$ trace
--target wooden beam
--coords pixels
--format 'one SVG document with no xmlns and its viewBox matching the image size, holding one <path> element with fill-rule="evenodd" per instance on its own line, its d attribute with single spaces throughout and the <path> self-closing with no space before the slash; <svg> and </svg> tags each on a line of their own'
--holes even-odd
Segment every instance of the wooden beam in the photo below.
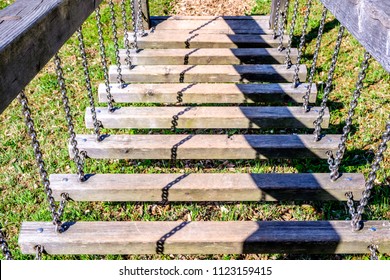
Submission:
<svg viewBox="0 0 390 280">
<path fill-rule="evenodd" d="M 50 176 L 51 187 L 53 191 L 53 195 L 56 200 L 61 200 L 61 193 L 67 193 L 72 201 L 136 201 L 170 202 L 207 201 L 266 201 L 297 200 L 331 200 L 346 201 L 346 192 L 352 192 L 355 200 L 360 199 L 365 186 L 365 180 L 363 174 L 343 174 L 337 181 L 333 182 L 329 179 L 329 174 L 281 174 L 272 173 L 268 174 L 97 174 L 87 175 L 88 179 L 81 183 L 77 174 L 54 174 Z"/>
<path fill-rule="evenodd" d="M 224 107 L 220 106 L 216 107 L 205 106 L 189 107 L 174 106 L 170 107 L 124 107 L 118 108 L 113 112 L 109 112 L 106 107 L 96 107 L 97 118 L 102 124 L 104 128 L 111 128 L 118 129 L 122 128 L 155 129 L 168 129 L 172 127 L 172 123 L 175 118 L 177 123 L 176 128 L 184 128 L 193 129 L 200 128 L 204 129 L 219 128 L 223 129 L 236 128 L 244 129 L 255 128 L 267 129 L 276 128 L 286 129 L 293 128 L 314 128 L 314 121 L 318 118 L 319 107 L 313 107 L 309 112 L 305 112 L 302 107 L 293 107 L 279 106 L 275 107 L 267 106 Z M 90 108 L 86 108 L 85 120 L 87 129 L 94 127 Z M 330 116 L 328 108 L 326 108 L 324 114 L 322 128 L 328 128 Z"/>
<path fill-rule="evenodd" d="M 131 103 L 177 103 L 179 98 L 182 98 L 182 103 L 248 103 L 263 102 L 269 104 L 275 103 L 290 102 L 302 103 L 308 84 L 303 83 L 299 84 L 297 88 L 293 88 L 290 83 L 251 84 L 234 84 L 228 83 L 224 84 L 220 83 L 216 84 L 197 83 L 192 84 L 184 83 L 171 83 L 167 84 L 130 84 L 121 89 L 118 84 L 111 84 L 111 93 L 116 102 Z M 98 90 L 99 98 L 99 102 L 107 102 L 106 84 L 100 84 Z M 315 103 L 317 95 L 317 88 L 314 83 L 312 89 L 309 101 Z"/>
<path fill-rule="evenodd" d="M 290 1 L 288 0 L 272 0 L 271 7 L 270 15 L 269 20 L 269 25 L 270 29 L 273 29 L 274 27 L 275 20 L 276 14 L 277 2 L 280 1 L 280 11 L 283 11 L 286 1 Z"/>
<path fill-rule="evenodd" d="M 220 20 L 222 21 L 227 20 L 244 20 L 259 21 L 257 20 L 267 21 L 269 20 L 269 16 L 260 16 L 256 15 L 250 16 L 181 16 L 174 15 L 170 16 L 151 16 L 151 21 L 174 20 L 174 21 L 181 20 L 202 20 L 200 21 L 209 20 Z"/>
<path fill-rule="evenodd" d="M 142 23 L 145 30 L 147 30 L 151 28 L 150 14 L 149 9 L 149 1 L 147 0 L 141 0 Z M 135 14 L 137 17 L 138 9 L 138 0 L 130 0 L 134 2 L 134 6 Z"/>
<path fill-rule="evenodd" d="M 287 70 L 285 65 L 278 64 L 274 65 L 258 64 L 253 65 L 137 65 L 130 70 L 127 66 L 122 66 L 122 77 L 125 83 L 192 83 L 211 83 L 234 82 L 240 83 L 253 82 L 292 82 L 295 71 L 295 64 Z M 109 66 L 109 76 L 110 82 L 117 82 L 117 66 Z M 301 65 L 299 73 L 299 80 L 303 82 L 306 81 L 307 73 L 307 69 L 305 65 Z"/>
<path fill-rule="evenodd" d="M 390 73 L 390 1 L 378 0 L 346 0 L 342 1 L 326 0 L 320 0 L 330 11 L 348 30 L 373 57 Z"/>
<path fill-rule="evenodd" d="M 68 39 L 94 10 L 100 4 L 101 0 L 20 0 L 0 11 L 0 114 L 17 95 L 35 76 L 47 63 Z"/>
<path fill-rule="evenodd" d="M 317 158 L 328 159 L 327 152 L 329 151 L 336 152 L 340 139 L 340 135 L 327 135 L 317 142 L 313 141 L 313 135 L 202 135 L 107 135 L 103 141 L 97 143 L 95 135 L 77 135 L 76 139 L 80 151 L 85 151 L 90 158 L 103 159 L 258 159 L 281 158 Z M 69 146 L 70 155 L 72 156 L 72 147 Z"/>
<path fill-rule="evenodd" d="M 26 222 L 22 223 L 19 239 L 19 245 L 23 254 L 36 254 L 35 245 L 42 245 L 45 252 L 50 255 L 58 254 L 62 255 L 69 254 L 119 254 L 123 255 L 132 254 L 247 254 L 279 253 L 332 254 L 369 254 L 368 247 L 372 244 L 379 245 L 380 253 L 390 253 L 390 221 L 366 221 L 362 230 L 358 232 L 352 231 L 350 221 L 264 221 L 256 222 L 252 221 L 244 222 L 174 222 L 161 221 L 157 222 L 77 222 L 65 224 L 65 232 L 59 234 L 55 232 L 53 224 L 49 222 Z"/>
</svg>

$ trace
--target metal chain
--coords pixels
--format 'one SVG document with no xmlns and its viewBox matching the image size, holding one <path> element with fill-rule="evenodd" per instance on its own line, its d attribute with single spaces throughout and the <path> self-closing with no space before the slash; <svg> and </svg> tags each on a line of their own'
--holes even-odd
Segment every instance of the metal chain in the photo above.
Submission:
<svg viewBox="0 0 390 280">
<path fill-rule="evenodd" d="M 112 96 L 111 91 L 109 80 L 108 69 L 107 63 L 105 46 L 104 44 L 103 31 L 100 12 L 100 7 L 98 6 L 95 11 L 97 27 L 98 29 L 99 44 L 100 50 L 101 62 L 103 70 L 106 93 L 108 105 L 108 111 L 113 113 L 114 109 L 114 100 Z"/>
<path fill-rule="evenodd" d="M 118 38 L 116 20 L 114 5 L 113 1 L 109 0 L 109 5 L 111 17 L 111 25 L 113 36 L 115 55 L 117 70 L 117 81 L 118 83 L 120 88 L 124 88 L 124 83 L 122 75 L 122 71 L 119 53 L 119 49 Z"/>
<path fill-rule="evenodd" d="M 141 37 L 144 36 L 145 33 L 143 24 L 142 11 L 142 1 L 140 0 L 138 0 L 138 4 L 137 19 L 137 30 L 139 33 L 139 34 Z"/>
<path fill-rule="evenodd" d="M 34 123 L 31 116 L 31 112 L 28 105 L 28 101 L 26 96 L 23 91 L 18 95 L 18 99 L 22 107 L 22 113 L 25 119 L 25 123 L 27 127 L 28 133 L 31 139 L 31 143 L 33 148 L 36 161 L 41 179 L 47 199 L 52 217 L 52 221 L 55 226 L 56 232 L 61 232 L 61 227 L 62 223 L 60 219 L 67 201 L 68 201 L 67 196 L 62 197 L 61 206 L 57 211 L 55 201 L 52 195 L 52 190 L 50 186 L 49 176 L 46 170 L 45 165 L 40 147 L 40 143 L 37 139 L 37 134 L 35 130 Z"/>
<path fill-rule="evenodd" d="M 135 13 L 135 8 L 134 1 L 137 1 L 135 0 L 130 0 L 131 8 L 132 23 L 133 29 L 133 48 L 137 50 L 138 50 L 137 27 L 137 21 Z"/>
<path fill-rule="evenodd" d="M 382 140 L 379 146 L 373 162 L 371 166 L 371 170 L 365 185 L 365 189 L 362 194 L 362 197 L 356 210 L 353 207 L 353 202 L 351 194 L 347 194 L 348 201 L 348 205 L 350 208 L 350 212 L 352 217 L 351 224 L 353 231 L 359 231 L 362 227 L 361 221 L 365 206 L 366 206 L 371 195 L 371 191 L 374 185 L 378 170 L 380 169 L 380 164 L 384 158 L 384 154 L 387 149 L 387 143 L 390 139 L 390 115 L 387 122 L 385 131 L 382 136 Z"/>
<path fill-rule="evenodd" d="M 57 79 L 61 90 L 62 100 L 67 122 L 69 135 L 70 139 L 70 143 L 72 147 L 72 152 L 74 157 L 74 161 L 76 165 L 78 172 L 79 179 L 81 182 L 85 181 L 84 164 L 85 153 L 79 151 L 77 147 L 76 135 L 74 131 L 73 119 L 71 113 L 70 105 L 69 104 L 69 100 L 67 96 L 67 91 L 60 59 L 57 53 L 54 57 L 54 62 L 56 67 Z"/>
<path fill-rule="evenodd" d="M 3 254 L 6 260 L 13 260 L 13 258 L 8 246 L 8 244 L 6 240 L 6 238 L 3 232 L 0 227 L 0 241 L 2 249 Z"/>
<path fill-rule="evenodd" d="M 367 71 L 369 64 L 369 60 L 372 56 L 367 52 L 365 52 L 363 61 L 361 65 L 361 70 L 358 76 L 358 79 L 356 83 L 356 88 L 353 94 L 353 96 L 348 113 L 347 119 L 346 120 L 346 124 L 343 128 L 343 133 L 340 140 L 340 144 L 338 146 L 338 150 L 334 158 L 330 151 L 329 161 L 330 177 L 333 182 L 338 179 L 340 175 L 339 172 L 339 168 L 345 152 L 346 148 L 346 142 L 351 129 L 352 119 L 355 113 L 355 110 L 358 104 L 358 100 L 360 97 L 363 86 L 363 82 L 366 76 Z"/>
<path fill-rule="evenodd" d="M 289 3 L 289 0 L 286 0 L 283 12 L 281 13 L 282 15 L 282 19 L 283 20 L 279 21 L 279 42 L 278 51 L 280 52 L 284 50 L 283 41 L 285 29 L 287 21 Z"/>
<path fill-rule="evenodd" d="M 288 69 L 291 68 L 292 64 L 291 57 L 291 51 L 293 36 L 294 31 L 296 23 L 297 16 L 299 3 L 299 0 L 295 0 L 293 10 L 293 16 L 292 16 L 290 29 L 287 47 L 286 52 L 286 58 L 285 62 L 286 66 Z"/>
<path fill-rule="evenodd" d="M 279 24 L 279 17 L 281 4 L 281 0 L 278 0 L 276 6 L 274 22 L 273 31 L 273 39 L 276 39 L 278 34 L 277 33 L 277 29 L 279 25 L 278 22 Z"/>
<path fill-rule="evenodd" d="M 79 48 L 82 59 L 82 63 L 84 71 L 85 81 L 89 99 L 91 113 L 94 126 L 94 132 L 96 136 L 97 141 L 101 141 L 100 128 L 102 127 L 102 123 L 99 121 L 97 119 L 95 104 L 91 82 L 90 78 L 89 69 L 86 53 L 85 48 L 84 40 L 82 32 L 82 27 L 81 27 L 77 30 L 77 34 L 79 42 Z"/>
<path fill-rule="evenodd" d="M 300 40 L 300 44 L 299 44 L 297 60 L 294 77 L 293 78 L 293 87 L 296 88 L 299 84 L 299 73 L 301 60 L 303 53 L 303 49 L 305 45 L 306 41 L 306 33 L 308 25 L 309 18 L 312 4 L 312 0 L 308 0 L 306 4 L 306 11 L 304 19 L 304 22 L 302 30 L 302 34 Z"/>
<path fill-rule="evenodd" d="M 41 245 L 37 245 L 35 246 L 36 254 L 35 260 L 42 260 L 42 256 L 44 251 L 44 247 Z"/>
<path fill-rule="evenodd" d="M 309 100 L 312 88 L 314 77 L 314 76 L 316 69 L 316 65 L 321 45 L 325 23 L 327 15 L 328 9 L 324 6 L 321 19 L 319 28 L 316 42 L 316 46 L 314 54 L 309 77 L 308 82 L 308 84 L 305 95 L 303 98 L 304 102 L 303 103 L 303 107 L 305 112 L 309 112 Z"/>
<path fill-rule="evenodd" d="M 124 37 L 126 52 L 126 56 L 125 61 L 130 70 L 131 68 L 132 70 L 132 66 L 131 55 L 129 38 L 128 29 L 127 17 L 126 14 L 127 14 L 126 9 L 125 0 L 121 0 L 121 6 L 122 18 L 124 29 Z"/>
<path fill-rule="evenodd" d="M 379 259 L 377 254 L 378 252 L 378 246 L 373 244 L 371 244 L 368 248 L 370 252 L 370 259 L 373 260 L 377 260 Z"/>
<path fill-rule="evenodd" d="M 342 40 L 345 28 L 344 26 L 340 25 L 340 26 L 337 39 L 336 44 L 332 58 L 331 65 L 328 74 L 326 85 L 324 90 L 323 99 L 321 103 L 321 108 L 319 112 L 319 114 L 317 118 L 314 122 L 315 129 L 314 130 L 314 140 L 318 142 L 321 138 L 321 123 L 323 122 L 323 118 L 325 111 L 329 95 L 331 90 L 333 79 L 333 77 L 338 57 Z"/>
</svg>

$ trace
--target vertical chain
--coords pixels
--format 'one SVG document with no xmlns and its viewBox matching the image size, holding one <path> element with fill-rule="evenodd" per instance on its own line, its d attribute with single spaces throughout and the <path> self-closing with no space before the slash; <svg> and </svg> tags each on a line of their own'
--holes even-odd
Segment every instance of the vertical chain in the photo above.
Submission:
<svg viewBox="0 0 390 280">
<path fill-rule="evenodd" d="M 124 83 L 122 75 L 122 70 L 119 53 L 119 49 L 118 38 L 116 20 L 114 5 L 113 0 L 109 0 L 109 5 L 111 17 L 111 25 L 113 36 L 115 53 L 115 57 L 117 69 L 117 81 L 119 85 L 120 89 L 124 87 Z"/>
<path fill-rule="evenodd" d="M 138 0 L 138 4 L 137 19 L 137 30 L 139 33 L 139 34 L 141 37 L 144 36 L 145 33 L 143 23 L 142 6 L 142 0 Z"/>
<path fill-rule="evenodd" d="M 89 99 L 91 113 L 94 126 L 94 132 L 96 136 L 97 141 L 101 141 L 100 128 L 102 127 L 102 123 L 99 121 L 97 119 L 95 104 L 90 77 L 88 63 L 85 48 L 84 40 L 82 32 L 82 27 L 81 27 L 77 30 L 77 34 L 79 42 L 79 48 L 82 59 L 82 63 L 84 71 L 85 81 Z"/>
<path fill-rule="evenodd" d="M 44 251 L 44 247 L 41 245 L 37 245 L 35 246 L 36 254 L 35 260 L 42 260 L 42 256 Z"/>
<path fill-rule="evenodd" d="M 125 61 L 127 65 L 129 68 L 130 69 L 132 68 L 132 64 L 131 57 L 129 37 L 128 30 L 128 25 L 127 18 L 126 13 L 127 15 L 126 9 L 125 0 L 121 0 L 121 6 L 122 18 L 124 29 L 124 37 L 126 52 L 126 56 Z"/>
<path fill-rule="evenodd" d="M 286 58 L 285 62 L 286 66 L 288 69 L 291 68 L 292 64 L 291 57 L 291 51 L 293 36 L 294 31 L 296 23 L 297 16 L 299 3 L 299 0 L 295 0 L 293 10 L 293 15 L 291 21 L 290 29 L 287 47 L 286 52 Z"/>
<path fill-rule="evenodd" d="M 333 182 L 338 179 L 340 175 L 339 172 L 339 168 L 345 152 L 346 148 L 346 142 L 351 129 L 352 119 L 355 113 L 355 110 L 358 104 L 358 100 L 361 94 L 361 91 L 363 87 L 363 82 L 366 76 L 367 71 L 369 64 L 369 60 L 372 56 L 367 52 L 365 52 L 363 61 L 361 65 L 361 70 L 358 76 L 358 79 L 356 83 L 356 88 L 353 94 L 353 96 L 348 113 L 347 119 L 346 120 L 346 124 L 343 128 L 343 133 L 340 140 L 340 144 L 338 146 L 338 150 L 334 158 L 332 154 L 329 158 L 330 163 L 329 167 L 330 171 L 330 177 Z"/>
<path fill-rule="evenodd" d="M 63 206 L 61 211 L 56 210 L 56 206 L 55 201 L 52 195 L 52 190 L 50 186 L 49 176 L 46 170 L 45 164 L 41 150 L 39 141 L 37 139 L 37 134 L 35 130 L 34 123 L 31 116 L 31 112 L 28 105 L 28 101 L 26 96 L 23 91 L 18 95 L 18 99 L 22 107 L 22 114 L 24 115 L 25 123 L 27 127 L 28 133 L 31 139 L 31 143 L 33 148 L 36 161 L 41 179 L 47 199 L 52 217 L 52 221 L 56 228 L 56 232 L 60 232 L 62 223 L 60 219 L 64 208 L 68 199 L 67 195 L 63 197 L 61 203 Z"/>
<path fill-rule="evenodd" d="M 0 227 L 0 242 L 2 249 L 3 254 L 6 260 L 13 260 L 13 258 L 8 246 L 8 244 L 6 240 L 6 238 L 3 232 Z"/>
<path fill-rule="evenodd" d="M 308 82 L 308 84 L 305 95 L 303 98 L 304 101 L 303 106 L 305 112 L 309 112 L 309 100 L 312 88 L 314 77 L 314 76 L 316 69 L 316 65 L 319 53 L 325 25 L 328 9 L 324 6 L 321 19 L 319 28 L 316 42 L 316 46 L 314 54 L 309 77 Z"/>
<path fill-rule="evenodd" d="M 377 260 L 379 259 L 377 254 L 378 252 L 378 246 L 373 244 L 371 244 L 368 248 L 370 252 L 370 259 L 373 260 Z"/>
<path fill-rule="evenodd" d="M 108 68 L 107 63 L 105 46 L 104 44 L 103 31 L 100 12 L 100 7 L 98 6 L 95 11 L 97 27 L 98 29 L 99 44 L 100 50 L 101 62 L 103 70 L 104 76 L 105 86 L 108 105 L 108 111 L 113 113 L 114 109 L 114 100 L 112 96 L 109 81 Z"/>
<path fill-rule="evenodd" d="M 283 42 L 285 29 L 287 22 L 288 12 L 289 2 L 290 4 L 289 0 L 286 0 L 284 8 L 282 14 L 282 19 L 279 23 L 279 42 L 278 51 L 280 51 L 280 52 L 284 50 Z"/>
<path fill-rule="evenodd" d="M 326 85 L 324 90 L 323 99 L 321 103 L 321 108 L 319 112 L 319 114 L 315 122 L 314 123 L 315 128 L 314 131 L 314 139 L 315 141 L 319 141 L 321 137 L 321 125 L 325 111 L 329 95 L 331 90 L 333 79 L 333 77 L 338 57 L 342 40 L 345 28 L 344 26 L 340 25 L 340 26 L 337 39 L 336 44 L 332 58 L 331 65 L 328 74 Z"/>
<path fill-rule="evenodd" d="M 362 227 L 361 222 L 364 211 L 365 206 L 366 206 L 371 195 L 371 191 L 374 185 L 376 179 L 377 173 L 380 168 L 380 164 L 384 158 L 384 154 L 387 149 L 387 143 L 390 139 L 390 115 L 386 125 L 385 132 L 383 133 L 381 142 L 379 145 L 378 150 L 376 154 L 373 162 L 371 166 L 371 170 L 365 185 L 365 189 L 362 194 L 362 197 L 356 210 L 353 208 L 353 203 L 351 194 L 347 194 L 348 202 L 348 206 L 352 203 L 352 207 L 349 207 L 352 218 L 351 223 L 352 229 L 355 231 L 359 231 Z"/>
<path fill-rule="evenodd" d="M 275 14 L 273 30 L 273 39 L 276 39 L 278 34 L 277 35 L 277 31 L 279 24 L 279 17 L 281 4 L 281 0 L 278 0 L 276 5 Z"/>
<path fill-rule="evenodd" d="M 133 31 L 133 48 L 136 50 L 138 50 L 137 25 L 137 20 L 135 12 L 135 8 L 134 1 L 137 1 L 135 0 L 130 0 L 131 8 L 132 23 Z"/>
<path fill-rule="evenodd" d="M 85 154 L 79 151 L 77 147 L 76 135 L 74 131 L 73 119 L 71 113 L 70 105 L 69 104 L 69 100 L 67 96 L 67 91 L 63 74 L 62 66 L 61 65 L 61 61 L 57 53 L 54 57 L 54 62 L 56 67 L 57 79 L 61 90 L 62 100 L 67 122 L 69 135 L 70 139 L 70 143 L 72 147 L 72 152 L 74 156 L 74 161 L 76 165 L 78 171 L 79 181 L 85 181 L 84 166 L 84 162 Z"/>
<path fill-rule="evenodd" d="M 312 0 L 308 0 L 306 4 L 306 11 L 304 19 L 304 22 L 302 30 L 302 34 L 300 40 L 300 44 L 299 44 L 297 60 L 294 77 L 293 78 L 293 87 L 296 88 L 299 84 L 299 73 L 301 60 L 303 53 L 303 49 L 305 45 L 306 39 L 306 32 L 307 30 L 310 13 L 311 8 L 312 4 Z"/>
</svg>

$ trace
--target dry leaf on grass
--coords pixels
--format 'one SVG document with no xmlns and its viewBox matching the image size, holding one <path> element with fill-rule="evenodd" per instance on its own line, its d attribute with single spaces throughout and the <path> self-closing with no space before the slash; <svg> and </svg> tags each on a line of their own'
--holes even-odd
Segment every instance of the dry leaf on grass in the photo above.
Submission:
<svg viewBox="0 0 390 280">
<path fill-rule="evenodd" d="M 178 0 L 175 4 L 173 10 L 173 14 L 177 15 L 188 16 L 223 16 L 227 15 L 234 16 L 241 16 L 249 13 L 255 4 L 255 0 Z"/>
</svg>

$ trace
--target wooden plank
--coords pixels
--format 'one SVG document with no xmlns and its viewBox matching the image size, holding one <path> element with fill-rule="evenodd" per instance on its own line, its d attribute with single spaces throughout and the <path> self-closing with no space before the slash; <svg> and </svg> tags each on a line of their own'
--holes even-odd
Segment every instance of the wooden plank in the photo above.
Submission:
<svg viewBox="0 0 390 280">
<path fill-rule="evenodd" d="M 211 49 L 146 49 L 137 51 L 133 50 L 131 52 L 131 60 L 134 65 L 176 65 L 227 65 L 250 64 L 270 64 L 285 63 L 286 51 L 284 50 L 280 52 L 275 48 L 254 48 L 232 49 L 225 49 L 213 48 Z M 291 51 L 291 56 L 293 63 L 296 63 L 297 53 L 297 49 L 293 48 Z M 121 63 L 125 65 L 126 54 L 126 50 L 120 50 Z"/>
<path fill-rule="evenodd" d="M 259 102 L 270 103 L 291 102 L 302 103 L 308 84 L 300 84 L 297 88 L 293 88 L 290 83 L 252 84 L 213 84 L 195 83 L 191 84 L 185 83 L 172 83 L 168 84 L 128 84 L 125 88 L 120 88 L 118 84 L 111 84 L 111 93 L 116 102 L 135 103 L 177 103 L 181 97 L 183 103 L 252 103 Z M 99 102 L 107 102 L 106 87 L 104 84 L 100 84 L 98 90 Z M 315 104 L 317 96 L 317 88 L 314 83 L 312 89 L 309 101 Z"/>
<path fill-rule="evenodd" d="M 175 21 L 182 20 L 202 20 L 200 21 L 207 20 L 223 20 L 221 21 L 230 20 L 249 20 L 253 21 L 253 20 L 257 21 L 259 20 L 263 21 L 267 21 L 269 20 L 269 16 L 254 15 L 250 16 L 182 16 L 175 15 L 171 16 L 151 16 L 151 21 L 173 20 Z"/>
<path fill-rule="evenodd" d="M 138 38 L 138 46 L 142 49 L 152 48 L 161 49 L 184 48 L 190 49 L 191 48 L 256 48 L 277 47 L 279 46 L 279 42 L 278 38 L 274 40 L 272 35 L 235 34 L 190 34 L 186 31 L 176 32 L 173 37 L 171 33 L 156 30 L 155 32 L 146 32 L 146 36 Z M 283 44 L 287 45 L 288 38 L 284 35 Z M 128 40 L 133 41 L 133 35 L 130 31 Z"/>
<path fill-rule="evenodd" d="M 390 253 L 390 221 L 366 221 L 363 229 L 358 232 L 353 232 L 349 221 L 264 221 L 214 222 L 208 221 L 202 222 L 175 222 L 160 221 L 156 222 L 75 222 L 65 224 L 66 230 L 63 234 L 56 233 L 51 222 L 26 222 L 22 223 L 19 239 L 19 245 L 23 254 L 35 254 L 35 245 L 42 245 L 47 254 L 105 254 L 154 254 L 158 253 L 171 254 L 243 254 L 252 253 L 261 254 L 266 253 L 345 254 L 369 254 L 368 246 L 372 244 L 378 244 L 380 253 Z"/>
<path fill-rule="evenodd" d="M 265 65 L 257 64 L 255 65 L 138 65 L 130 70 L 127 66 L 122 66 L 122 78 L 127 83 L 139 82 L 144 83 L 196 83 L 200 82 L 205 83 L 238 82 L 292 82 L 296 66 L 294 65 L 288 69 L 283 65 L 273 65 L 269 64 Z M 110 82 L 117 82 L 117 66 L 112 65 L 109 69 L 109 76 Z M 303 83 L 306 79 L 307 73 L 307 69 L 305 65 L 301 65 L 299 73 L 299 78 Z"/>
<path fill-rule="evenodd" d="M 101 2 L 101 0 L 20 0 L 0 11 L 0 114 L 4 110 L 17 95 L 35 76 L 46 64 L 52 57 Z"/>
<path fill-rule="evenodd" d="M 177 106 L 173 107 L 126 107 L 118 108 L 113 112 L 109 112 L 106 107 L 96 107 L 97 118 L 102 124 L 104 128 L 127 128 L 168 129 L 172 127 L 173 119 L 177 122 L 176 128 L 187 128 L 191 129 L 200 128 L 206 129 L 217 128 L 239 128 L 243 129 L 256 128 L 268 129 L 273 128 L 314 128 L 313 122 L 317 119 L 320 107 L 313 107 L 309 112 L 305 112 L 302 107 L 273 107 L 269 106 L 233 107 L 186 107 Z M 93 122 L 90 108 L 87 108 L 85 116 L 86 128 L 93 128 Z M 330 116 L 328 108 L 326 108 L 323 119 L 322 128 L 328 128 Z"/>
<path fill-rule="evenodd" d="M 276 16 L 277 2 L 280 2 L 280 11 L 283 11 L 285 4 L 287 0 L 272 0 L 271 7 L 270 15 L 268 19 L 269 19 L 269 26 L 272 30 L 274 27 L 274 25 Z"/>
<path fill-rule="evenodd" d="M 269 201 L 294 200 L 331 200 L 346 201 L 346 192 L 352 192 L 355 200 L 360 199 L 365 186 L 365 180 L 363 174 L 344 174 L 334 183 L 329 178 L 329 174 L 278 174 L 272 173 L 270 174 L 96 174 L 90 175 L 86 182 L 80 182 L 77 174 L 54 174 L 50 176 L 50 180 L 54 198 L 59 202 L 62 193 L 67 193 L 72 201 L 149 201 L 157 202 L 178 201 L 182 202 L 193 201 Z"/>
<path fill-rule="evenodd" d="M 330 11 L 348 30 L 371 55 L 390 73 L 390 1 L 376 0 L 348 0 L 344 1 L 324 0 L 320 0 Z"/>
<path fill-rule="evenodd" d="M 327 159 L 326 151 L 331 151 L 336 152 L 340 139 L 340 135 L 330 135 L 324 136 L 319 142 L 313 142 L 313 135 L 235 135 L 231 136 L 227 135 L 106 135 L 104 140 L 97 143 L 95 135 L 77 135 L 76 139 L 79 149 L 86 152 L 90 158 L 105 159 L 258 159 L 281 158 L 318 158 Z M 71 146 L 69 148 L 70 155 L 72 156 Z"/>
<path fill-rule="evenodd" d="M 228 34 L 238 34 L 242 33 L 253 34 L 273 34 L 273 30 L 269 29 L 269 25 L 268 21 L 260 20 L 220 20 L 213 19 L 209 20 L 153 20 L 152 23 L 153 29 L 168 32 L 175 32 L 183 30 L 188 30 L 192 34 L 196 33 L 200 34 L 206 31 L 206 33 L 213 33 L 215 32 L 220 33 L 222 32 Z"/>
<path fill-rule="evenodd" d="M 141 0 L 141 8 L 142 16 L 141 14 L 142 20 L 142 22 L 144 29 L 149 29 L 151 28 L 151 24 L 149 8 L 149 1 L 147 0 Z M 138 0 L 131 0 L 129 1 L 133 1 L 134 12 L 137 17 L 138 14 L 139 6 Z"/>
</svg>

